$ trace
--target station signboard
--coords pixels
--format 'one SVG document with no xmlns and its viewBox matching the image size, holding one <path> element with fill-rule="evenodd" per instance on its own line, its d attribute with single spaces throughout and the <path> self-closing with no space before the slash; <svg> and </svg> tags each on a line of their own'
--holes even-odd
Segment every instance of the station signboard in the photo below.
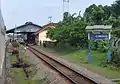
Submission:
<svg viewBox="0 0 120 84">
<path fill-rule="evenodd" d="M 90 34 L 89 38 L 90 38 L 91 41 L 93 39 L 98 40 L 108 40 L 109 38 L 109 34 Z"/>
</svg>

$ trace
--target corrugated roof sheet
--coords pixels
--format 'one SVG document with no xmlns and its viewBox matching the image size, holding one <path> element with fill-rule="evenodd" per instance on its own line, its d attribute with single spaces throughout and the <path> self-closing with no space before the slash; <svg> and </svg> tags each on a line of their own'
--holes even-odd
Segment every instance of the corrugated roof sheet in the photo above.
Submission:
<svg viewBox="0 0 120 84">
<path fill-rule="evenodd" d="M 14 30 L 17 29 L 30 25 L 36 26 L 40 28 L 41 30 L 42 27 L 31 22 L 26 22 L 25 24 L 12 29 L 6 31 L 6 33 L 14 33 Z"/>
<path fill-rule="evenodd" d="M 89 30 L 109 30 L 113 27 L 110 25 L 95 25 L 93 26 L 87 26 L 86 29 Z"/>
</svg>

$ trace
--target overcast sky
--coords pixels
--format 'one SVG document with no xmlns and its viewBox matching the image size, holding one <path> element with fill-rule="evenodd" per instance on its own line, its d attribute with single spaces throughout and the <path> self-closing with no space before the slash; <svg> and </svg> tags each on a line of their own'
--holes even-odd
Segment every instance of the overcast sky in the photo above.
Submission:
<svg viewBox="0 0 120 84">
<path fill-rule="evenodd" d="M 17 26 L 24 24 L 26 21 L 30 21 L 34 23 L 43 26 L 41 25 L 47 24 L 49 20 L 48 19 L 49 16 L 52 16 L 52 21 L 57 22 L 62 19 L 63 8 L 62 7 L 62 1 L 64 0 L 2 0 L 1 6 L 2 8 L 2 12 L 5 23 L 5 24 L 7 27 L 7 29 L 10 29 L 14 27 L 16 23 Z M 78 13 L 81 9 L 82 13 L 83 13 L 86 7 L 87 7 L 92 4 L 94 4 L 111 5 L 113 2 L 113 0 L 70 0 L 70 13 L 74 13 L 74 12 Z"/>
</svg>

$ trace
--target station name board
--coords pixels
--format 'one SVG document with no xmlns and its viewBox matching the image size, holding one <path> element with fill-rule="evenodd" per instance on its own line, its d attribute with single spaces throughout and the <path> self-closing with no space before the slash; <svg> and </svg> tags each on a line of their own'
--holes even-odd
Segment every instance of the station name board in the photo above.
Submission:
<svg viewBox="0 0 120 84">
<path fill-rule="evenodd" d="M 109 39 L 109 34 L 91 34 L 89 35 L 89 39 L 93 40 L 91 39 L 102 40 Z"/>
</svg>

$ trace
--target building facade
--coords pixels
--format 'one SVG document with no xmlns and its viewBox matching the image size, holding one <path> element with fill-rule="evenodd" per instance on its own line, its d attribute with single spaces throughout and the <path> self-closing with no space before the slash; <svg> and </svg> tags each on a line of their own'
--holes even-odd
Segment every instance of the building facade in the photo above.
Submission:
<svg viewBox="0 0 120 84">
<path fill-rule="evenodd" d="M 18 26 L 14 28 L 7 31 L 7 33 L 12 33 L 15 35 L 12 37 L 17 37 L 14 39 L 18 39 L 18 35 L 19 33 L 19 37 L 20 35 L 21 37 L 25 42 L 30 43 L 34 43 L 35 42 L 35 38 L 34 33 L 43 27 L 40 26 L 35 24 L 34 24 L 31 22 L 26 22 L 24 25 Z"/>
<path fill-rule="evenodd" d="M 47 37 L 47 33 L 50 28 L 55 28 L 57 25 L 57 23 L 50 23 L 48 24 L 43 26 L 43 28 L 39 30 L 35 33 L 36 40 L 36 44 L 39 45 L 43 44 L 43 42 L 54 42 L 54 41 Z"/>
</svg>

